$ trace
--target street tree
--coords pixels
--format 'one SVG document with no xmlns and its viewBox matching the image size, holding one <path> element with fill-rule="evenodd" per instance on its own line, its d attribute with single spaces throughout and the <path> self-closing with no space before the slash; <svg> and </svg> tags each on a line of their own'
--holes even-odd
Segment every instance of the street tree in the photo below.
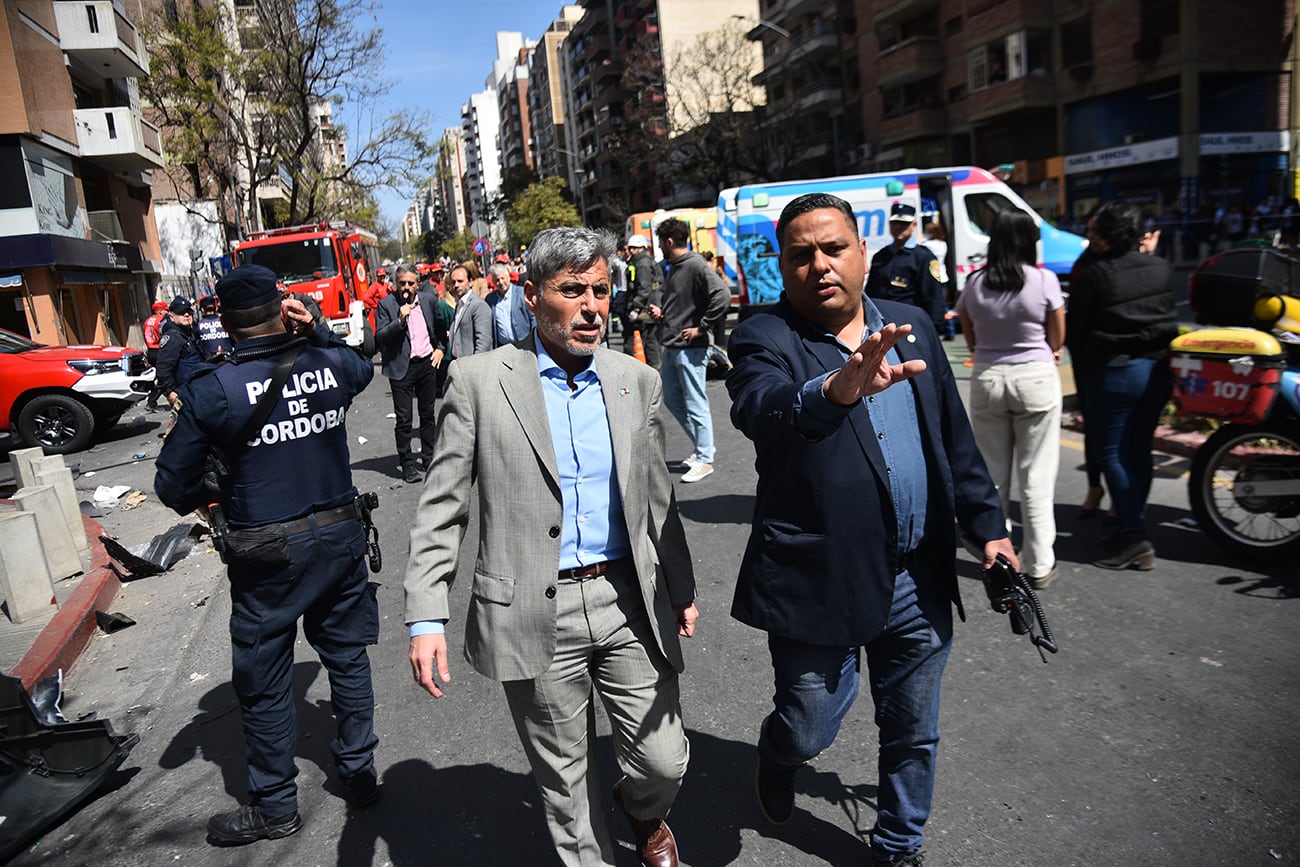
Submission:
<svg viewBox="0 0 1300 867">
<path fill-rule="evenodd" d="M 430 145 L 423 131 L 430 127 L 426 117 L 409 109 L 386 110 L 380 107 L 392 84 L 376 70 L 375 58 L 382 56 L 382 30 L 364 26 L 371 11 L 370 0 L 260 0 L 238 7 L 234 27 L 214 0 L 195 0 L 189 3 L 165 3 L 145 20 L 151 50 L 151 75 L 141 81 L 141 93 L 162 124 L 179 200 L 190 190 L 202 197 L 212 177 L 243 212 L 246 229 L 261 226 L 264 214 L 258 203 L 266 198 L 279 201 L 276 218 L 292 225 L 366 210 L 367 196 L 383 186 L 406 193 L 426 177 Z M 335 110 L 346 106 L 355 123 L 350 127 L 334 123 Z"/>
<path fill-rule="evenodd" d="M 515 245 L 529 245 L 536 234 L 545 229 L 563 226 L 582 226 L 582 219 L 577 209 L 566 195 L 567 185 L 562 177 L 552 176 L 531 184 L 518 195 L 508 209 L 507 220 L 511 242 Z"/>
<path fill-rule="evenodd" d="M 628 165 L 668 186 L 695 192 L 702 202 L 714 201 L 718 190 L 753 178 L 772 179 L 785 177 L 806 146 L 801 142 L 805 137 L 784 123 L 778 128 L 768 122 L 764 90 L 751 82 L 757 68 L 756 46 L 746 40 L 747 27 L 731 19 L 717 28 L 700 34 L 668 56 L 668 69 L 677 71 L 666 84 L 658 39 L 647 35 L 634 46 L 624 72 L 623 85 L 631 95 L 631 108 L 617 140 L 620 150 L 628 154 Z"/>
</svg>

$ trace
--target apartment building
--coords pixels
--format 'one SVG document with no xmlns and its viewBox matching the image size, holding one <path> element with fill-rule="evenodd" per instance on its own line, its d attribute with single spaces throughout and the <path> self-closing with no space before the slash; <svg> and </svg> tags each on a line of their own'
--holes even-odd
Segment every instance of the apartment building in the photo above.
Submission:
<svg viewBox="0 0 1300 867">
<path fill-rule="evenodd" d="M 565 131 L 566 121 L 564 90 L 565 68 L 562 64 L 562 47 L 574 23 L 581 19 L 583 11 L 580 5 L 566 5 L 539 40 L 529 59 L 528 113 L 531 133 L 530 144 L 533 168 L 541 178 L 563 175 L 569 178 Z"/>
<path fill-rule="evenodd" d="M 1294 0 L 1255 0 L 1247 6 L 1214 0 L 857 0 L 859 74 L 862 87 L 864 141 L 874 170 L 954 164 L 1013 165 L 1011 179 L 1046 216 L 1076 221 L 1099 201 L 1122 197 L 1141 204 L 1153 213 L 1192 212 L 1231 203 L 1251 208 L 1271 196 L 1275 201 L 1295 195 L 1296 109 L 1294 74 L 1296 58 Z"/>
<path fill-rule="evenodd" d="M 628 151 L 612 145 L 627 135 L 667 135 L 668 124 L 645 123 L 634 132 L 626 128 L 629 117 L 647 118 L 657 106 L 666 114 L 681 80 L 701 73 L 678 61 L 699 35 L 716 29 L 736 17 L 758 21 L 759 0 L 711 0 L 707 3 L 677 0 L 583 0 L 584 15 L 571 30 L 563 51 L 567 72 L 566 134 L 572 174 L 578 185 L 578 199 L 587 225 L 621 225 L 629 212 L 654 209 L 666 193 L 657 166 L 628 160 Z M 761 62 L 754 51 L 754 73 L 760 72 Z M 634 75 L 625 76 L 633 60 Z M 737 50 L 748 51 L 750 46 L 740 45 Z"/>
<path fill-rule="evenodd" d="M 6 0 L 0 20 L 0 151 L 0 326 L 46 344 L 103 343 L 140 343 L 140 324 L 147 315 L 160 270 L 159 244 L 152 209 L 150 173 L 164 165 L 160 132 L 143 116 L 136 80 L 148 73 L 149 59 L 138 29 L 139 3 L 120 0 Z"/>
<path fill-rule="evenodd" d="M 537 44 L 526 41 L 518 49 L 513 59 L 502 59 L 500 76 L 497 80 L 497 95 L 499 114 L 498 148 L 501 154 L 503 171 L 525 168 L 530 170 L 534 168 L 533 154 L 530 144 L 532 136 L 529 107 L 529 62 Z"/>
<path fill-rule="evenodd" d="M 442 221 L 437 227 L 447 238 L 461 233 L 468 227 L 466 204 L 467 200 L 465 183 L 466 167 L 465 147 L 462 130 L 456 127 L 446 128 L 439 144 L 439 154 L 435 174 L 435 182 L 438 187 L 438 200 L 442 207 L 441 215 Z"/>
<path fill-rule="evenodd" d="M 858 57 L 858 16 L 853 0 L 818 2 L 811 0 L 759 0 L 759 16 L 747 37 L 762 45 L 762 68 L 753 81 L 766 89 L 765 133 L 779 151 L 773 167 L 787 178 L 830 176 L 863 170 L 871 154 L 871 145 L 864 146 L 862 131 L 863 118 Z"/>
</svg>

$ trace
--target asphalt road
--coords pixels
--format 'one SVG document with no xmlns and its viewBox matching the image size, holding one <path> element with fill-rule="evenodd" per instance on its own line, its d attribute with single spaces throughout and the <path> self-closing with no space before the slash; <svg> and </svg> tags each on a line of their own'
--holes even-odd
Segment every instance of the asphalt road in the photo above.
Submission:
<svg viewBox="0 0 1300 867">
<path fill-rule="evenodd" d="M 1057 489 L 1061 578 L 1042 596 L 1062 651 L 1047 663 L 987 607 L 972 561 L 960 554 L 967 611 L 945 679 L 939 779 L 927 841 L 930 863 L 956 865 L 1300 865 L 1300 748 L 1291 727 L 1297 716 L 1297 608 L 1300 586 L 1294 563 L 1272 569 L 1231 561 L 1188 522 L 1183 460 L 1161 456 L 1150 508 L 1160 560 L 1153 572 L 1109 572 L 1087 565 L 1101 527 L 1075 519 L 1085 489 L 1078 436 L 1062 432 L 1063 462 Z M 379 491 L 385 565 L 381 581 L 382 643 L 372 650 L 383 801 L 368 811 L 348 810 L 330 773 L 331 719 L 325 678 L 306 643 L 298 642 L 300 796 L 306 825 L 297 836 L 234 850 L 215 850 L 204 843 L 206 819 L 243 795 L 243 755 L 237 706 L 229 682 L 228 596 L 220 563 L 206 544 L 165 575 L 126 584 L 115 605 L 138 625 L 97 639 L 66 680 L 65 714 L 94 712 L 142 738 L 109 788 L 14 863 L 125 865 L 551 865 L 554 860 L 537 795 L 498 687 L 458 663 L 448 697 L 436 702 L 413 686 L 407 661 L 400 586 L 416 489 L 398 482 L 387 382 L 378 374 L 348 417 L 356 484 Z M 796 815 L 780 830 L 764 824 L 753 799 L 753 743 L 772 690 L 764 636 L 727 616 L 734 579 L 747 532 L 753 487 L 752 448 L 729 424 L 723 384 L 711 381 L 719 471 L 702 483 L 677 487 L 699 579 L 700 631 L 687 645 L 682 704 L 692 743 L 692 765 L 671 819 L 686 865 L 865 864 L 864 838 L 874 819 L 874 730 L 869 696 L 860 697 L 833 746 L 799 774 Z M 160 414 L 127 419 L 109 442 L 69 459 L 91 475 L 77 485 L 130 484 L 151 494 L 145 505 L 101 519 L 127 545 L 141 544 L 179 520 L 151 498 Z M 626 825 L 610 808 L 610 827 L 622 837 L 621 863 L 634 864 Z M 670 421 L 669 457 L 686 457 L 689 441 Z M 465 567 L 453 591 L 453 611 L 464 611 L 468 592 Z M 612 784 L 608 735 L 596 743 Z"/>
</svg>

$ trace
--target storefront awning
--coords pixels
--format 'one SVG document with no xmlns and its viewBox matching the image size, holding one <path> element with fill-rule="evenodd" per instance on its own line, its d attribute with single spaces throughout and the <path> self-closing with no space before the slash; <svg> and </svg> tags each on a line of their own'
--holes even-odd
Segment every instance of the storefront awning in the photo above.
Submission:
<svg viewBox="0 0 1300 867">
<path fill-rule="evenodd" d="M 23 283 L 23 279 L 21 274 L 0 274 L 0 289 L 5 288 L 16 288 L 21 287 Z"/>
<path fill-rule="evenodd" d="M 116 272 L 130 272 L 133 264 L 137 270 L 142 266 L 138 247 L 130 244 L 112 243 L 48 234 L 31 234 L 15 236 L 0 237 L 0 268 L 15 269 L 38 267 L 53 267 Z"/>
</svg>

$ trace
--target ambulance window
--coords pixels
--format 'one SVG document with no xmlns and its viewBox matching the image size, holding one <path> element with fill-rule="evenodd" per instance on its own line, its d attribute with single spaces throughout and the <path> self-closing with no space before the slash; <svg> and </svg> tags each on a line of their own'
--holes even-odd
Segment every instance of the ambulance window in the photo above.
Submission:
<svg viewBox="0 0 1300 867">
<path fill-rule="evenodd" d="M 999 193 L 979 193 L 966 195 L 964 199 L 968 225 L 971 230 L 977 234 L 987 237 L 990 233 L 994 221 L 998 213 L 1004 209 L 1017 207 L 1008 199 Z"/>
</svg>

